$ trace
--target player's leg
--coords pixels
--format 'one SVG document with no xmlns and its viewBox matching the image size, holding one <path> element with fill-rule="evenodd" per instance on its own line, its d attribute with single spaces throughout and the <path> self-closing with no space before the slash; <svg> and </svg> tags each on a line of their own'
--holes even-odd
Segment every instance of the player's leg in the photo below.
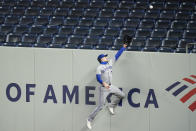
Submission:
<svg viewBox="0 0 196 131">
<path fill-rule="evenodd" d="M 106 98 L 109 94 L 110 93 L 109 90 L 104 87 L 100 87 L 99 90 L 99 100 L 98 105 L 93 112 L 89 115 L 88 120 L 92 122 L 96 116 L 103 108 L 105 104 L 106 100 Z"/>
<path fill-rule="evenodd" d="M 120 89 L 115 86 L 111 85 L 110 88 L 110 92 L 114 95 L 112 100 L 110 104 L 108 105 L 111 107 L 115 107 L 119 104 L 120 100 L 124 98 L 125 97 L 125 93 L 120 90 Z"/>
</svg>

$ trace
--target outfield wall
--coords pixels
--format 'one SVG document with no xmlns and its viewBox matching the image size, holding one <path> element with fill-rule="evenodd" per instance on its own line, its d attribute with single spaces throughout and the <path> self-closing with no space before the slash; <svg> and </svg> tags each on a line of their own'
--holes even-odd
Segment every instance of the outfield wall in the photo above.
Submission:
<svg viewBox="0 0 196 131">
<path fill-rule="evenodd" d="M 92 112 L 96 106 L 98 98 L 98 91 L 99 85 L 96 81 L 95 75 L 98 64 L 97 59 L 98 54 L 103 53 L 107 53 L 112 57 L 117 51 L 84 50 L 48 49 L 32 48 L 0 47 L 0 131 L 84 131 L 88 130 L 86 126 L 86 119 L 90 112 Z M 194 103 L 196 99 L 195 91 L 196 85 L 196 55 L 194 54 L 181 54 L 149 52 L 125 52 L 117 62 L 113 68 L 113 84 L 120 87 L 126 93 L 126 97 L 123 101 L 121 106 L 116 109 L 116 115 L 110 116 L 106 108 L 97 116 L 93 125 L 93 131 L 184 131 L 196 131 L 196 106 Z M 184 97 L 188 92 L 190 97 Z M 182 97 L 185 102 L 179 101 Z M 190 95 L 190 90 L 193 93 Z"/>
</svg>

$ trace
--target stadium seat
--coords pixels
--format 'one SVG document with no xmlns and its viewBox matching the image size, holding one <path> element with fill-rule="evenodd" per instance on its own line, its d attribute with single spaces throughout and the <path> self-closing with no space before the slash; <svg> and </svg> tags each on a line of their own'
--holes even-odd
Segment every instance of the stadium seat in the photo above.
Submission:
<svg viewBox="0 0 196 131">
<path fill-rule="evenodd" d="M 10 13 L 10 9 L 5 7 L 0 7 L 0 15 L 9 15 Z"/>
<path fill-rule="evenodd" d="M 35 25 L 41 25 L 45 26 L 48 25 L 49 21 L 49 18 L 48 17 L 38 16 L 35 20 Z"/>
<path fill-rule="evenodd" d="M 47 4 L 45 5 L 48 7 L 50 7 L 55 8 L 60 6 L 60 2 L 57 0 L 48 0 Z"/>
<path fill-rule="evenodd" d="M 44 34 L 47 35 L 53 35 L 58 34 L 58 30 L 59 31 L 57 26 L 47 26 L 45 29 Z"/>
<path fill-rule="evenodd" d="M 133 10 L 132 11 L 130 15 L 131 18 L 142 18 L 146 15 L 145 14 L 144 10 L 140 10 L 142 9 L 138 10 L 140 9 L 136 10 L 135 9 Z"/>
<path fill-rule="evenodd" d="M 0 24 L 3 24 L 4 22 L 4 17 L 2 16 L 0 16 Z"/>
<path fill-rule="evenodd" d="M 102 27 L 92 27 L 90 31 L 90 34 L 88 35 L 95 36 L 102 36 L 104 33 L 105 29 Z"/>
<path fill-rule="evenodd" d="M 32 0 L 31 5 L 33 7 L 46 7 L 46 6 L 47 2 L 46 4 L 45 0 Z"/>
<path fill-rule="evenodd" d="M 89 6 L 89 2 L 87 1 L 77 1 L 75 7 L 76 8 L 85 8 Z"/>
<path fill-rule="evenodd" d="M 79 26 L 75 28 L 74 33 L 75 35 L 79 35 L 84 36 L 89 34 L 89 29 L 90 28 L 86 27 Z"/>
<path fill-rule="evenodd" d="M 112 50 L 120 50 L 122 47 L 122 45 L 114 45 L 108 49 Z"/>
<path fill-rule="evenodd" d="M 120 35 L 122 37 L 126 35 L 133 36 L 135 36 L 136 30 L 132 28 L 122 28 Z"/>
<path fill-rule="evenodd" d="M 99 10 L 96 8 L 87 8 L 84 13 L 84 17 L 97 17 L 99 13 Z"/>
<path fill-rule="evenodd" d="M 162 29 L 166 29 L 170 28 L 170 21 L 168 20 L 158 20 L 155 25 L 156 28 Z"/>
<path fill-rule="evenodd" d="M 192 48 L 191 53 L 196 53 L 196 46 L 194 44 L 193 50 Z"/>
<path fill-rule="evenodd" d="M 187 25 L 187 22 L 185 21 L 178 21 L 176 20 L 172 22 L 171 27 L 171 28 L 179 30 L 178 29 L 184 30 L 182 29 L 186 29 Z"/>
<path fill-rule="evenodd" d="M 95 21 L 94 26 L 99 26 L 104 27 L 108 25 L 108 20 L 105 18 L 97 18 Z"/>
<path fill-rule="evenodd" d="M 114 8 L 115 9 L 119 7 L 119 2 L 117 1 L 106 1 L 105 4 L 105 8 Z"/>
<path fill-rule="evenodd" d="M 149 29 L 138 29 L 136 33 L 136 37 L 146 37 L 144 38 L 149 37 L 151 36 L 151 30 Z"/>
<path fill-rule="evenodd" d="M 21 16 L 25 14 L 25 8 L 23 7 L 13 7 L 12 12 L 11 10 L 11 15 L 20 15 Z"/>
<path fill-rule="evenodd" d="M 122 8 L 133 9 L 134 7 L 134 3 L 131 1 L 123 1 L 125 0 L 121 1 L 120 5 L 119 3 L 120 8 Z"/>
<path fill-rule="evenodd" d="M 78 46 L 74 44 L 67 44 L 63 47 L 69 49 L 74 49 L 78 48 Z"/>
<path fill-rule="evenodd" d="M 129 10 L 127 9 L 120 9 L 116 10 L 116 11 L 114 15 L 114 17 L 119 18 L 125 18 L 129 17 Z"/>
<path fill-rule="evenodd" d="M 153 7 L 153 9 L 159 10 L 164 9 L 164 2 L 159 1 L 155 2 L 157 1 L 153 1 L 150 3 Z"/>
<path fill-rule="evenodd" d="M 1 24 L 1 30 L 0 30 L 2 34 L 7 34 L 13 32 L 14 28 L 12 25 L 7 25 L 3 24 L 2 26 Z"/>
<path fill-rule="evenodd" d="M 0 45 L 1 45 L 6 42 L 6 35 L 4 34 L 0 34 Z"/>
<path fill-rule="evenodd" d="M 92 26 L 94 20 L 92 18 L 88 18 L 84 17 L 80 20 L 79 25 L 82 26 Z"/>
<path fill-rule="evenodd" d="M 103 36 L 100 41 L 100 44 L 104 45 L 111 46 L 114 44 L 114 41 L 113 37 L 107 36 L 108 37 L 104 36 Z"/>
<path fill-rule="evenodd" d="M 49 24 L 49 25 L 54 26 L 60 26 L 64 24 L 64 20 L 63 17 L 58 17 L 52 16 L 54 17 L 51 17 Z"/>
<path fill-rule="evenodd" d="M 189 21 L 187 28 L 188 29 L 189 29 L 192 30 L 190 29 L 196 30 L 196 21 Z"/>
<path fill-rule="evenodd" d="M 149 28 L 151 29 L 154 28 L 154 21 L 152 20 L 147 19 L 143 19 L 140 24 L 139 27 L 140 28 L 144 28 L 142 29 Z"/>
<path fill-rule="evenodd" d="M 120 31 L 119 28 L 109 28 L 111 27 L 107 28 L 104 35 L 109 36 L 113 36 L 117 37 L 118 36 Z"/>
<path fill-rule="evenodd" d="M 37 43 L 33 46 L 38 47 L 48 47 L 48 45 L 52 43 L 52 37 L 49 35 L 43 35 L 43 34 L 39 36 L 38 37 Z"/>
<path fill-rule="evenodd" d="M 52 16 L 54 11 L 53 8 L 47 8 L 49 7 L 45 8 L 45 6 L 41 11 L 40 15 L 45 16 Z"/>
<path fill-rule="evenodd" d="M 50 48 L 63 48 L 63 45 L 64 47 L 67 43 L 67 37 L 63 36 L 56 35 L 53 40 L 52 44 L 49 45 Z"/>
<path fill-rule="evenodd" d="M 181 39 L 183 35 L 183 31 L 181 30 L 176 30 L 170 29 L 172 30 L 168 30 L 167 37 L 168 38 L 172 38 Z"/>
<path fill-rule="evenodd" d="M 180 40 L 175 52 L 178 53 L 186 53 L 186 44 L 194 42 L 192 40 L 186 39 L 182 39 Z M 192 45 L 191 50 L 193 47 Z"/>
<path fill-rule="evenodd" d="M 67 16 L 68 14 L 68 9 L 66 8 L 57 8 L 54 13 L 55 16 Z"/>
<path fill-rule="evenodd" d="M 118 45 L 122 46 L 124 42 L 124 41 L 122 37 L 117 37 L 114 42 L 114 45 Z"/>
<path fill-rule="evenodd" d="M 83 8 L 72 8 L 70 13 L 69 16 L 72 17 L 82 17 L 83 16 L 83 12 L 84 12 Z"/>
<path fill-rule="evenodd" d="M 65 45 L 66 44 L 68 39 L 67 38 L 67 37 L 59 35 L 57 35 L 54 37 L 53 44 L 58 44 Z"/>
<path fill-rule="evenodd" d="M 99 41 L 99 37 L 95 36 L 87 36 L 84 40 L 84 45 L 94 45 L 98 45 L 100 40 Z M 92 47 L 93 46 L 91 46 L 91 47 Z"/>
<path fill-rule="evenodd" d="M 137 1 L 135 4 L 134 8 L 137 9 L 147 9 L 149 7 L 147 2 L 143 2 Z"/>
<path fill-rule="evenodd" d="M 196 30 L 186 30 L 184 36 L 185 39 L 191 39 L 195 40 L 196 39 L 195 35 L 196 37 Z"/>
<path fill-rule="evenodd" d="M 191 19 L 196 20 L 196 11 L 192 13 L 191 18 Z"/>
<path fill-rule="evenodd" d="M 102 1 L 91 1 L 90 6 L 90 7 L 95 8 L 103 8 L 104 6 L 104 2 Z"/>
<path fill-rule="evenodd" d="M 159 18 L 160 12 L 157 10 L 148 10 L 145 14 L 144 18 L 149 19 L 155 19 Z"/>
<path fill-rule="evenodd" d="M 167 31 L 167 29 L 154 29 L 152 32 L 151 37 L 159 38 L 163 38 L 166 37 Z"/>
<path fill-rule="evenodd" d="M 37 36 L 36 35 L 32 35 L 26 34 L 22 37 L 22 42 L 17 45 L 20 47 L 32 47 L 33 45 L 34 44 L 35 44 L 37 40 Z"/>
<path fill-rule="evenodd" d="M 36 7 L 28 7 L 26 10 L 26 11 L 25 15 L 28 16 L 38 16 L 40 13 L 40 7 L 39 9 L 36 5 Z"/>
<path fill-rule="evenodd" d="M 195 9 L 195 3 L 193 2 L 188 1 L 190 2 L 188 2 L 187 0 L 186 2 L 182 2 L 180 5 L 180 8 L 178 9 L 185 10 L 190 10 L 191 11 Z"/>
<path fill-rule="evenodd" d="M 90 45 L 84 44 L 86 45 L 80 45 L 79 48 L 82 49 L 93 49 L 93 47 L 94 46 Z"/>
<path fill-rule="evenodd" d="M 62 1 L 60 5 L 61 8 L 71 8 L 75 6 L 75 3 L 72 1 Z"/>
<path fill-rule="evenodd" d="M 109 9 L 103 8 L 100 12 L 100 17 L 109 18 L 113 17 L 114 13 L 113 14 L 113 9 Z"/>
<path fill-rule="evenodd" d="M 4 46 L 15 46 L 19 43 L 20 43 L 22 39 L 21 35 L 16 35 L 11 33 L 9 34 L 8 34 L 6 39 L 6 43 L 4 43 Z"/>
<path fill-rule="evenodd" d="M 30 28 L 30 32 L 28 33 L 33 34 L 43 34 L 44 29 L 43 26 L 38 26 L 34 25 Z"/>
<path fill-rule="evenodd" d="M 174 51 L 176 48 L 178 44 L 178 40 L 176 39 L 169 39 L 167 38 L 163 40 L 162 46 L 161 46 L 159 51 L 162 52 L 174 52 Z"/>
<path fill-rule="evenodd" d="M 172 2 L 166 2 L 165 5 L 165 9 L 170 10 L 174 10 L 178 9 L 178 5 L 179 7 L 178 3 Z"/>
<path fill-rule="evenodd" d="M 186 11 L 179 11 L 178 13 L 177 11 L 176 18 L 177 19 L 186 20 L 191 19 L 191 15 L 190 12 Z"/>
<path fill-rule="evenodd" d="M 128 51 L 141 51 L 144 47 L 146 43 L 146 39 L 144 38 L 140 38 L 137 37 L 133 38 L 131 45 L 128 47 L 127 48 Z"/>
<path fill-rule="evenodd" d="M 59 35 L 63 36 L 64 34 L 64 36 L 68 35 L 72 35 L 74 30 L 75 29 L 71 26 L 62 26 L 59 31 Z"/>
<path fill-rule="evenodd" d="M 146 45 L 143 50 L 144 51 L 153 51 L 154 52 L 158 50 L 159 48 L 160 46 L 161 48 L 162 40 L 159 38 L 149 38 L 147 41 Z"/>
<path fill-rule="evenodd" d="M 68 39 L 68 44 L 70 44 L 79 45 L 83 43 L 83 37 L 81 36 L 75 35 L 71 35 Z"/>
<path fill-rule="evenodd" d="M 170 19 L 171 20 L 175 18 L 175 12 L 171 10 L 163 10 L 160 15 L 160 18 L 163 19 Z"/>
<path fill-rule="evenodd" d="M 94 47 L 96 48 L 94 49 L 99 50 L 107 50 L 108 49 L 107 45 L 101 44 Z"/>
<path fill-rule="evenodd" d="M 67 17 L 67 19 L 65 21 L 65 25 L 71 26 L 75 26 L 79 24 L 78 23 L 79 19 L 76 17 Z"/>
<path fill-rule="evenodd" d="M 12 7 L 17 4 L 17 1 L 11 0 L 4 0 L 4 6 L 7 6 Z"/>
<path fill-rule="evenodd" d="M 15 25 L 19 23 L 19 20 L 20 18 L 16 16 L 9 16 L 11 15 L 7 16 L 4 23 L 6 24 Z"/>
<path fill-rule="evenodd" d="M 29 0 L 19 0 L 17 4 L 17 6 L 22 7 L 29 7 L 31 3 Z"/>
<path fill-rule="evenodd" d="M 34 21 L 33 17 L 29 16 L 23 16 L 20 20 L 19 24 L 22 25 L 31 25 L 35 22 Z"/>
<path fill-rule="evenodd" d="M 110 21 L 109 26 L 112 27 L 119 27 L 119 28 L 123 26 L 123 19 L 118 18 L 114 18 Z"/>
<path fill-rule="evenodd" d="M 140 20 L 138 19 L 130 19 L 130 18 L 126 20 L 124 24 L 126 24 L 123 26 L 130 28 L 137 28 L 140 22 Z"/>
<path fill-rule="evenodd" d="M 29 26 L 25 26 L 17 25 L 14 30 L 14 34 L 25 34 L 29 32 Z"/>
</svg>

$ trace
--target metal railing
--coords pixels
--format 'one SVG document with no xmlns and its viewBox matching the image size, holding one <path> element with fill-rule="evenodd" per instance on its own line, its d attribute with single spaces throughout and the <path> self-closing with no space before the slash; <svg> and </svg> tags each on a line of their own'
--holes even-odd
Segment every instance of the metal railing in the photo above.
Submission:
<svg viewBox="0 0 196 131">
<path fill-rule="evenodd" d="M 196 45 L 196 43 L 187 43 L 186 46 L 186 53 L 188 53 L 188 48 L 192 45 Z"/>
</svg>

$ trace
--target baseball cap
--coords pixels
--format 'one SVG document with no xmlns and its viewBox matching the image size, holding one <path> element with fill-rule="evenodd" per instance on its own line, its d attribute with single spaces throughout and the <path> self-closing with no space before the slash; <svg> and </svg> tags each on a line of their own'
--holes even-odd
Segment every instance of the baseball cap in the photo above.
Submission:
<svg viewBox="0 0 196 131">
<path fill-rule="evenodd" d="M 97 59 L 99 62 L 100 63 L 101 63 L 101 59 L 104 57 L 107 57 L 109 55 L 107 54 L 100 54 L 97 58 Z"/>
</svg>

